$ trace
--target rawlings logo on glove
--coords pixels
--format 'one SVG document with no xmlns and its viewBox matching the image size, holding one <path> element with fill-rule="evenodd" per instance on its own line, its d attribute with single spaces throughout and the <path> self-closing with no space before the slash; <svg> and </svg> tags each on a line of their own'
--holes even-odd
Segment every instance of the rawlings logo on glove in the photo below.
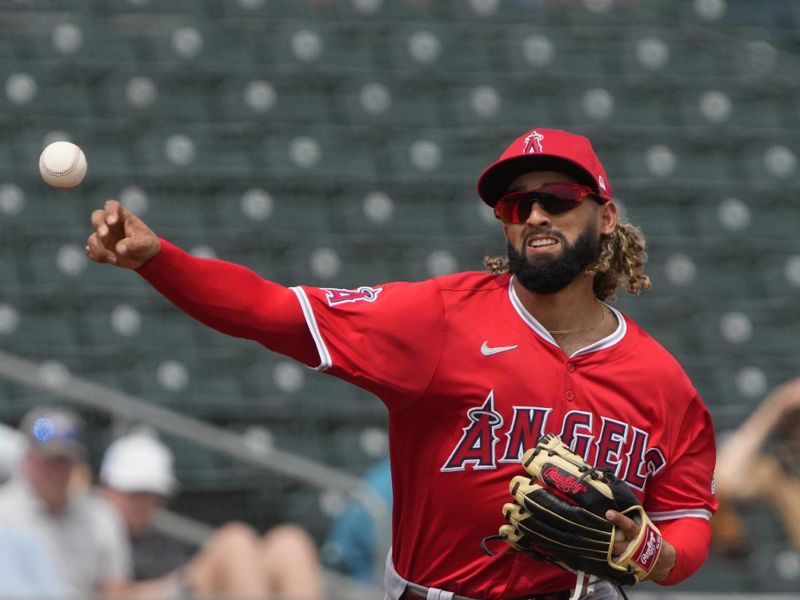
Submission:
<svg viewBox="0 0 800 600">
<path fill-rule="evenodd" d="M 588 488 L 577 480 L 573 475 L 564 472 L 553 466 L 548 468 L 543 474 L 543 476 L 547 482 L 560 491 L 572 495 L 588 492 Z"/>
<path fill-rule="evenodd" d="M 535 448 L 525 452 L 522 463 L 529 476 L 517 476 L 512 479 L 510 489 L 514 501 L 503 505 L 503 514 L 508 522 L 500 527 L 499 536 L 515 549 L 525 552 L 537 560 L 546 560 L 574 572 L 581 572 L 626 585 L 633 585 L 647 578 L 657 563 L 662 547 L 662 539 L 659 529 L 652 523 L 638 499 L 628 485 L 614 476 L 592 467 L 572 451 L 554 434 L 544 435 Z M 617 527 L 604 517 L 607 510 L 615 510 L 636 521 L 640 527 L 638 534 L 621 555 L 614 556 L 614 546 L 617 534 Z"/>
<path fill-rule="evenodd" d="M 659 530 L 649 523 L 643 528 L 644 534 L 642 538 L 643 542 L 639 548 L 635 548 L 635 552 L 631 556 L 631 560 L 644 570 L 649 574 L 655 565 L 660 553 L 662 543 L 662 539 Z"/>
</svg>

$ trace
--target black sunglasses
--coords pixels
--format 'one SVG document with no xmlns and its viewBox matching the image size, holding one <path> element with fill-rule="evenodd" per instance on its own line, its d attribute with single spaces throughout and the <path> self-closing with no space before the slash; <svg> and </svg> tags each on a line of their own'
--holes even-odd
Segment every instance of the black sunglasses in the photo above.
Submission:
<svg viewBox="0 0 800 600">
<path fill-rule="evenodd" d="M 534 203 L 538 202 L 544 211 L 550 214 L 559 214 L 567 212 L 579 206 L 587 196 L 593 196 L 597 193 L 587 186 L 571 183 L 551 183 L 532 190 L 510 193 L 502 197 L 494 207 L 495 216 L 505 224 L 522 224 L 529 218 Z"/>
</svg>

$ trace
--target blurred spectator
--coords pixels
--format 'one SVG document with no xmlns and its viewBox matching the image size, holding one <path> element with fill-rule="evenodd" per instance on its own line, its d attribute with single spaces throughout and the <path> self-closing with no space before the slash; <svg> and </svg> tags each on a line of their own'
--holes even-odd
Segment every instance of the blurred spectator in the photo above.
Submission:
<svg viewBox="0 0 800 600">
<path fill-rule="evenodd" d="M 137 582 L 136 598 L 172 598 L 183 594 L 199 596 L 222 596 L 240 599 L 267 598 L 276 595 L 288 599 L 316 600 L 322 597 L 321 572 L 314 543 L 302 529 L 287 525 L 278 527 L 261 536 L 247 525 L 236 523 L 228 524 L 217 531 L 196 555 L 181 544 L 153 528 L 153 519 L 176 489 L 172 453 L 162 442 L 148 432 L 133 432 L 114 441 L 105 452 L 100 472 L 100 481 L 104 495 L 118 511 L 126 524 L 133 550 L 134 573 Z"/>
<path fill-rule="evenodd" d="M 0 600 L 61 600 L 65 598 L 67 586 L 61 577 L 58 567 L 37 536 L 27 527 L 5 523 L 0 525 Z"/>
<path fill-rule="evenodd" d="M 0 424 L 0 483 L 4 482 L 10 478 L 15 469 L 19 468 L 22 454 L 26 445 L 25 436 L 16 429 L 1 423 Z"/>
<path fill-rule="evenodd" d="M 98 592 L 113 592 L 122 590 L 129 577 L 130 555 L 122 523 L 113 508 L 100 498 L 86 491 L 75 491 L 73 487 L 76 475 L 84 464 L 85 451 L 81 437 L 81 423 L 77 416 L 65 409 L 43 408 L 31 411 L 23 418 L 20 428 L 26 439 L 26 446 L 19 466 L 11 480 L 0 488 L 0 526 L 4 534 L 3 548 L 7 552 L 14 552 L 5 542 L 12 543 L 25 554 L 27 568 L 35 570 L 42 579 L 29 581 L 27 585 L 39 585 L 43 597 L 89 598 Z M 27 592 L 24 582 L 1 582 L 2 590 Z M 14 566 L 4 563 L 10 571 Z"/>
<path fill-rule="evenodd" d="M 376 570 L 375 558 L 381 554 L 385 557 L 389 548 L 377 548 L 377 536 L 372 519 L 360 501 L 353 500 L 345 509 L 333 524 L 331 533 L 325 545 L 326 559 L 332 567 L 367 585 L 383 586 L 383 560 L 380 564 L 380 571 Z M 392 503 L 392 484 L 389 458 L 387 457 L 364 475 L 364 482 L 377 493 L 390 510 Z"/>
<path fill-rule="evenodd" d="M 720 507 L 712 522 L 715 542 L 722 553 L 732 557 L 746 555 L 750 549 L 747 540 L 751 539 L 737 511 L 737 505 L 746 502 L 767 505 L 776 510 L 782 521 L 791 546 L 800 551 L 800 378 L 796 378 L 776 388 L 738 429 L 730 435 L 720 449 L 716 469 L 716 486 Z"/>
</svg>

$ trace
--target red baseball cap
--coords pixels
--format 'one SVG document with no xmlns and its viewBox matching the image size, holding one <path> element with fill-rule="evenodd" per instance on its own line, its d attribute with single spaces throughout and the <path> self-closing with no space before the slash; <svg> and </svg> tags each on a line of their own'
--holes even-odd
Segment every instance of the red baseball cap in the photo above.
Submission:
<svg viewBox="0 0 800 600">
<path fill-rule="evenodd" d="M 521 174 L 532 171 L 550 170 L 563 172 L 571 176 L 578 182 L 594 189 L 603 203 L 612 199 L 611 187 L 603 167 L 594 151 L 588 138 L 561 130 L 545 129 L 535 129 L 526 133 L 514 141 L 496 161 L 483 172 L 478 181 L 477 188 L 480 198 L 492 208 L 502 196 L 506 194 L 510 183 Z"/>
</svg>

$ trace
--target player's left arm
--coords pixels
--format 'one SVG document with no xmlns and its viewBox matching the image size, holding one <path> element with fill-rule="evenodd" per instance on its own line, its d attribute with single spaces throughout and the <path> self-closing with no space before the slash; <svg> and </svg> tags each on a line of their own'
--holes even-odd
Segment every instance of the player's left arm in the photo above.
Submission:
<svg viewBox="0 0 800 600">
<path fill-rule="evenodd" d="M 662 553 L 649 579 L 662 585 L 674 585 L 686 579 L 696 572 L 706 560 L 711 543 L 710 519 L 717 506 L 713 485 L 713 476 L 716 452 L 713 424 L 706 408 L 699 396 L 695 395 L 688 405 L 682 419 L 672 431 L 673 447 L 669 453 L 667 469 L 652 476 L 648 483 L 644 505 L 650 517 L 660 529 L 663 537 Z M 633 539 L 632 535 L 638 532 L 638 525 L 623 515 L 608 515 L 626 533 L 626 539 Z"/>
</svg>

